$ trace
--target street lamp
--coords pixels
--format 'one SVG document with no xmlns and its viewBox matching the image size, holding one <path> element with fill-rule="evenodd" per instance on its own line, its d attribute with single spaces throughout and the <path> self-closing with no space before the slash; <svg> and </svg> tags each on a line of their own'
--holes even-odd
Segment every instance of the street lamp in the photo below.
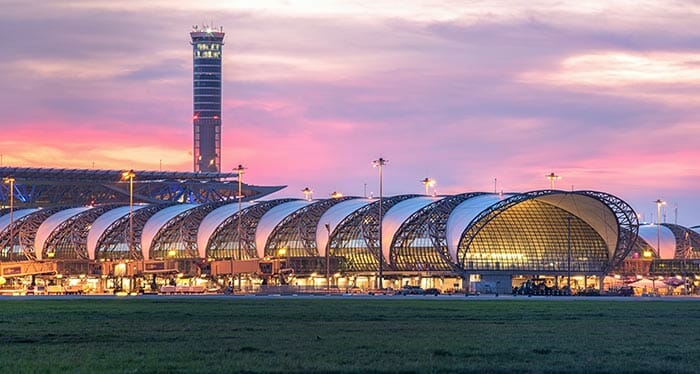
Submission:
<svg viewBox="0 0 700 374">
<path fill-rule="evenodd" d="M 378 285 L 377 289 L 381 289 L 383 285 L 383 268 L 382 233 L 382 223 L 383 219 L 382 215 L 383 203 L 383 167 L 389 161 L 380 157 L 380 158 L 372 162 L 372 166 L 379 169 L 379 229 L 378 237 L 379 241 L 379 249 L 378 253 L 379 257 L 379 264 L 378 279 L 377 281 Z"/>
<path fill-rule="evenodd" d="M 567 264 L 568 276 L 567 285 L 569 289 L 569 292 L 571 292 L 571 263 L 572 257 L 571 234 L 571 226 L 572 216 L 568 214 L 567 219 L 567 247 L 568 251 Z"/>
<path fill-rule="evenodd" d="M 550 189 L 554 190 L 556 180 L 562 179 L 561 178 L 561 176 L 557 175 L 553 172 L 547 175 L 546 176 L 547 179 L 550 180 Z"/>
<path fill-rule="evenodd" d="M 128 243 L 129 259 L 136 259 L 136 255 L 134 251 L 133 244 L 133 181 L 135 174 L 133 170 L 129 170 L 127 171 L 123 171 L 120 178 L 124 181 L 129 180 L 129 234 Z M 145 265 L 145 258 L 142 253 L 142 265 Z M 132 281 L 129 288 L 133 289 L 134 285 Z"/>
<path fill-rule="evenodd" d="M 436 182 L 434 179 L 427 177 L 420 181 L 425 187 L 425 195 L 428 196 L 429 196 L 429 188 L 435 186 Z"/>
<path fill-rule="evenodd" d="M 10 185 L 10 246 L 8 255 L 9 261 L 12 261 L 13 252 L 14 248 L 14 242 L 13 221 L 14 199 L 14 189 L 15 177 L 3 177 L 3 182 Z"/>
<path fill-rule="evenodd" d="M 135 254 L 133 251 L 133 180 L 136 175 L 133 170 L 128 170 L 121 173 L 121 179 L 124 181 L 128 180 L 129 182 L 129 241 L 128 245 L 129 255 L 130 258 L 135 258 Z"/>
<path fill-rule="evenodd" d="M 242 260 L 242 254 L 241 227 L 241 219 L 242 197 L 243 199 L 242 190 L 242 176 L 246 168 L 239 164 L 235 170 L 238 174 L 238 193 L 237 197 L 238 201 L 237 224 L 237 250 L 238 260 Z M 241 275 L 239 271 L 238 276 L 238 286 L 239 292 L 241 289 Z M 232 256 L 232 280 L 233 278 L 233 254 Z"/>
<path fill-rule="evenodd" d="M 305 197 L 305 200 L 310 201 L 311 201 L 313 190 L 312 191 L 309 187 L 305 187 L 301 192 L 303 192 Z"/>
<path fill-rule="evenodd" d="M 661 258 L 660 253 L 661 250 L 660 245 L 660 217 L 661 207 L 662 205 L 666 205 L 666 202 L 660 199 L 657 199 L 657 200 L 653 202 L 657 205 L 657 255 L 660 259 Z"/>
<path fill-rule="evenodd" d="M 325 255 L 326 255 L 326 273 L 327 289 L 327 293 L 330 293 L 330 274 L 329 270 L 330 266 L 330 261 L 329 263 L 330 256 L 329 252 L 330 248 L 330 225 L 331 224 L 327 223 L 324 225 L 327 231 L 327 239 Z"/>
<path fill-rule="evenodd" d="M 344 195 L 340 192 L 335 191 L 331 194 L 331 198 L 336 199 L 342 198 Z"/>
</svg>

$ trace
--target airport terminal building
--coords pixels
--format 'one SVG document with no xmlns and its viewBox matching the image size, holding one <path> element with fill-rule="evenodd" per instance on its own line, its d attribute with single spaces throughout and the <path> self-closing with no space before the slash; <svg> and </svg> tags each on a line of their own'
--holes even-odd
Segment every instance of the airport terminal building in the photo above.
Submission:
<svg viewBox="0 0 700 374">
<path fill-rule="evenodd" d="M 72 172 L 40 169 L 5 170 L 21 177 L 13 187 L 17 204 L 0 212 L 0 259 L 4 277 L 72 278 L 96 278 L 108 289 L 126 281 L 129 288 L 146 283 L 180 282 L 231 284 L 232 279 L 240 289 L 254 289 L 262 285 L 282 283 L 308 287 L 376 289 L 380 259 L 382 255 L 383 288 L 397 288 L 408 284 L 445 290 L 487 287 L 502 293 L 533 277 L 546 278 L 553 287 L 568 284 L 570 277 L 574 288 L 603 287 L 603 279 L 652 247 L 652 259 L 659 256 L 644 224 L 640 226 L 632 208 L 620 198 L 602 192 L 549 190 L 501 194 L 479 192 L 445 196 L 405 195 L 383 197 L 381 218 L 378 198 L 340 197 L 325 199 L 261 199 L 265 195 L 283 187 L 245 186 L 245 193 L 239 205 L 233 181 L 200 181 L 184 178 L 171 180 L 170 190 L 183 192 L 166 194 L 165 175 L 155 175 L 150 184 L 143 171 L 133 206 L 123 200 L 127 185 L 111 172 L 111 183 L 100 183 L 110 193 L 98 194 L 99 187 L 74 176 L 74 191 L 53 201 L 30 202 L 28 192 L 54 188 L 46 182 L 64 173 L 62 187 Z M 699 233 L 665 224 L 663 245 L 668 247 L 666 237 L 688 238 L 693 249 Z M 674 249 L 674 255 L 698 258 L 696 250 Z M 192 184 L 214 188 L 206 194 L 193 192 Z M 65 196 L 91 195 L 100 199 L 67 200 Z M 5 202 L 10 198 L 8 185 L 1 186 Z"/>
</svg>

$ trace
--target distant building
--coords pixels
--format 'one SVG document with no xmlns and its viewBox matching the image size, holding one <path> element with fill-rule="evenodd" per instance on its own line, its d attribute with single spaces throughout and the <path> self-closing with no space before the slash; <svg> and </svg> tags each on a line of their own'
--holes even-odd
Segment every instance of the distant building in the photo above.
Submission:
<svg viewBox="0 0 700 374">
<path fill-rule="evenodd" d="M 225 34 L 221 29 L 215 30 L 208 26 L 199 27 L 195 25 L 190 34 L 193 48 L 193 103 L 194 110 L 193 117 L 194 139 L 193 155 L 194 159 L 194 172 L 219 172 L 221 168 L 221 113 L 222 51 L 223 41 Z"/>
</svg>

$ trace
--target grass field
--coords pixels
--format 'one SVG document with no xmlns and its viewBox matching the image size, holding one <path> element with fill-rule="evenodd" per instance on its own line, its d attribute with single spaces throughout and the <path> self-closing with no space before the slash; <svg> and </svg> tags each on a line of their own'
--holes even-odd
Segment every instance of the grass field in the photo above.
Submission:
<svg viewBox="0 0 700 374">
<path fill-rule="evenodd" d="M 567 301 L 515 299 L 485 301 L 420 298 L 366 299 L 321 297 L 307 299 L 175 297 L 100 299 L 86 297 L 72 300 L 23 298 L 0 301 L 0 373 L 31 372 L 285 372 L 308 373 L 335 372 L 516 373 L 596 372 L 619 373 L 696 373 L 700 371 L 700 302 L 572 300 Z"/>
</svg>

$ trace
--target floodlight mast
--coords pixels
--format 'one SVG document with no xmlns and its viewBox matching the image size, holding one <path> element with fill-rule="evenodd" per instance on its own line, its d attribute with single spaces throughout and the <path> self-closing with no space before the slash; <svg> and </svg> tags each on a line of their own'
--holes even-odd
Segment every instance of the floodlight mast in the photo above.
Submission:
<svg viewBox="0 0 700 374">
<path fill-rule="evenodd" d="M 378 270 L 377 289 L 383 289 L 383 255 L 382 232 L 383 210 L 383 166 L 385 166 L 388 161 L 380 157 L 372 162 L 372 166 L 379 169 L 379 218 L 378 216 L 379 224 L 379 229 L 378 236 L 379 246 L 378 255 L 379 263 Z"/>
</svg>

